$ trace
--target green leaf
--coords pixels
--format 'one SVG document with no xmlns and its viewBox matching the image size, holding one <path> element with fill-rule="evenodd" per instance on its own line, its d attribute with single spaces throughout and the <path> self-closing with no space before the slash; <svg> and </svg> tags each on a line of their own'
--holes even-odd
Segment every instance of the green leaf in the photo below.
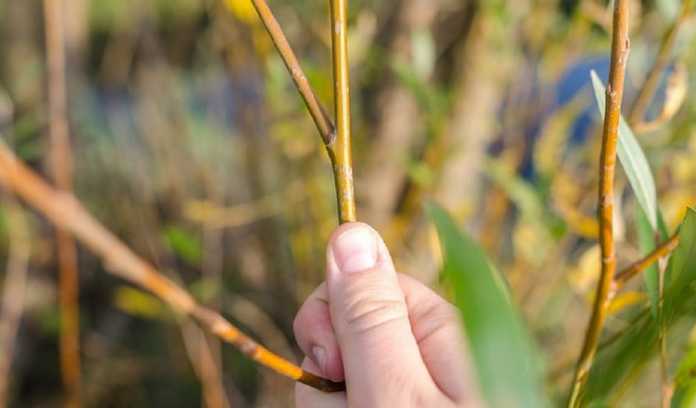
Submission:
<svg viewBox="0 0 696 408">
<path fill-rule="evenodd" d="M 696 346 L 692 345 L 689 350 L 681 361 L 677 370 L 675 381 L 675 392 L 672 399 L 671 408 L 688 408 L 696 405 Z"/>
<path fill-rule="evenodd" d="M 638 243 L 641 256 L 644 256 L 650 253 L 656 248 L 655 235 L 644 212 L 641 210 L 636 212 L 636 227 L 638 238 Z M 656 316 L 659 297 L 658 267 L 654 264 L 643 272 L 643 277 L 647 293 L 650 300 L 651 312 Z"/>
<path fill-rule="evenodd" d="M 199 265 L 202 258 L 202 245 L 199 238 L 181 228 L 173 226 L 170 226 L 164 230 L 164 239 L 168 247 L 178 256 L 191 265 Z"/>
<path fill-rule="evenodd" d="M 167 314 L 167 310 L 164 304 L 158 298 L 151 294 L 142 290 L 136 288 L 125 286 L 121 286 L 115 290 L 114 304 L 121 310 L 134 316 L 152 319 L 161 318 Z"/>
<path fill-rule="evenodd" d="M 680 243 L 671 257 L 665 281 L 665 289 L 664 310 L 665 318 L 669 322 L 675 321 L 686 312 L 694 312 L 696 308 L 695 296 L 696 270 L 696 211 L 690 208 L 687 212 L 685 220 L 679 230 Z"/>
<path fill-rule="evenodd" d="M 636 213 L 636 227 L 638 238 L 638 243 L 640 250 L 641 256 L 645 256 L 652 252 L 656 247 L 658 242 L 664 242 L 669 238 L 669 234 L 662 213 L 658 207 L 658 241 L 656 241 L 656 235 L 648 221 L 644 212 L 640 208 Z M 659 296 L 658 265 L 654 264 L 643 272 L 643 279 L 650 302 L 652 314 L 657 317 L 657 312 Z"/>
<path fill-rule="evenodd" d="M 586 395 L 586 402 L 606 400 L 612 391 L 635 371 L 641 369 L 657 350 L 658 330 L 658 320 L 656 316 L 646 312 L 619 340 L 599 352 L 588 381 Z M 682 317 L 696 314 L 696 255 L 696 211 L 689 209 L 679 231 L 680 243 L 672 255 L 666 272 L 663 313 L 665 329 L 669 332 Z"/>
<path fill-rule="evenodd" d="M 619 159 L 635 194 L 638 202 L 643 209 L 653 230 L 658 231 L 657 200 L 655 184 L 651 170 L 645 155 L 629 126 L 622 116 L 620 119 L 617 151 Z M 605 111 L 605 89 L 601 81 L 595 71 L 591 71 L 591 77 L 595 96 L 600 114 L 604 119 Z"/>
<path fill-rule="evenodd" d="M 658 328 L 656 318 L 650 313 L 646 311 L 616 342 L 600 350 L 590 373 L 585 393 L 584 400 L 588 403 L 607 402 L 613 389 L 627 377 L 629 373 L 641 368 L 657 350 Z"/>
<path fill-rule="evenodd" d="M 511 302 L 506 287 L 498 273 L 492 267 L 484 253 L 470 237 L 460 231 L 445 211 L 437 206 L 429 205 L 426 210 L 437 229 L 443 252 L 444 263 L 442 272 L 447 282 L 452 285 L 456 304 L 460 311 L 483 394 L 491 407 L 524 407 L 535 408 L 550 406 L 543 393 L 541 364 L 538 355 L 517 311 Z"/>
</svg>

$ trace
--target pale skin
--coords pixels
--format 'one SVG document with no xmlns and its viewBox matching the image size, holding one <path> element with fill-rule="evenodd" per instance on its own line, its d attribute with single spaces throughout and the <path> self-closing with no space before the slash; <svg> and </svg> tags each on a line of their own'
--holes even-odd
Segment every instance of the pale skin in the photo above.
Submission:
<svg viewBox="0 0 696 408">
<path fill-rule="evenodd" d="M 346 381 L 347 392 L 332 394 L 322 393 L 299 383 L 296 387 L 296 407 L 301 408 L 326 407 L 482 407 L 468 358 L 456 309 L 441 297 L 416 280 L 396 272 L 388 250 L 377 232 L 364 223 L 347 223 L 338 228 L 330 239 L 327 252 L 326 280 L 306 300 L 295 319 L 294 331 L 300 347 L 306 355 L 303 368 L 335 381 Z"/>
</svg>

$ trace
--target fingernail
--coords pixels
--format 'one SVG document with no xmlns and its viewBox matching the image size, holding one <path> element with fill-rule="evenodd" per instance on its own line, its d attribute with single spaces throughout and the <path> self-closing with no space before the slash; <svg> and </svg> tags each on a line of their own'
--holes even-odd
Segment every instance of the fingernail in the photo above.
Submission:
<svg viewBox="0 0 696 408">
<path fill-rule="evenodd" d="M 326 351 L 323 347 L 319 346 L 313 346 L 312 349 L 312 359 L 314 362 L 320 369 L 325 374 Z"/>
<path fill-rule="evenodd" d="M 377 244 L 375 234 L 369 228 L 362 226 L 356 226 L 345 231 L 334 240 L 332 247 L 332 251 L 337 265 L 340 271 L 344 273 L 350 273 L 365 270 L 374 267 L 377 261 Z"/>
</svg>

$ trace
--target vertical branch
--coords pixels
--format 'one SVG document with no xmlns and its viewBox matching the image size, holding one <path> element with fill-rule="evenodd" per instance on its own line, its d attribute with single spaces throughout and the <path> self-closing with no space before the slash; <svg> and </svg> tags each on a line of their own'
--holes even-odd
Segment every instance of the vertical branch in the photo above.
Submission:
<svg viewBox="0 0 696 408">
<path fill-rule="evenodd" d="M 347 41 L 347 0 L 330 0 L 331 8 L 332 46 L 333 65 L 334 99 L 337 131 L 337 135 L 330 152 L 332 156 L 339 211 L 339 223 L 351 222 L 356 220 L 351 150 L 351 123 L 348 48 Z"/>
<path fill-rule="evenodd" d="M 681 9 L 677 18 L 673 24 L 664 35 L 657 55 L 654 63 L 651 69 L 647 75 L 641 87 L 638 95 L 630 111 L 629 122 L 632 126 L 641 123 L 644 119 L 645 114 L 652 101 L 659 84 L 660 79 L 670 60 L 676 41 L 678 33 L 682 25 L 688 18 L 692 4 L 692 0 L 683 0 Z"/>
<path fill-rule="evenodd" d="M 614 182 L 619 121 L 623 96 L 625 71 L 630 45 L 628 36 L 629 20 L 629 0 L 616 0 L 614 9 L 611 60 L 609 83 L 607 88 L 606 109 L 602 137 L 600 164 L 599 201 L 598 216 L 600 228 L 601 272 L 596 292 L 592 314 L 585 336 L 583 347 L 577 365 L 568 407 L 576 407 L 580 406 L 583 387 L 587 380 L 610 303 L 610 294 L 616 268 L 616 261 L 613 234 Z"/>
<path fill-rule="evenodd" d="M 331 10 L 332 44 L 335 111 L 337 126 L 333 124 L 315 95 L 287 39 L 265 0 L 251 0 L 292 78 L 322 138 L 332 162 L 338 202 L 338 217 L 340 223 L 355 221 L 356 217 L 351 149 L 351 127 L 347 30 L 347 0 L 330 0 Z"/>
<path fill-rule="evenodd" d="M 48 77 L 49 125 L 50 151 L 49 156 L 51 173 L 58 188 L 67 191 L 72 191 L 72 154 L 70 146 L 67 113 L 67 96 L 65 74 L 64 6 L 63 0 L 44 0 L 45 29 L 47 52 Z M 76 245 L 71 236 L 61 228 L 57 228 L 56 232 L 59 278 L 59 295 L 61 328 L 60 333 L 60 350 L 61 372 L 67 395 L 67 406 L 80 407 L 80 376 L 78 282 Z"/>
<path fill-rule="evenodd" d="M 10 238 L 9 251 L 2 297 L 2 306 L 0 317 L 0 407 L 9 406 L 9 392 L 10 380 L 14 377 L 10 375 L 11 364 L 13 359 L 15 340 L 24 307 L 28 265 L 30 254 L 29 232 L 23 212 L 14 199 L 8 197 L 3 207 L 8 220 L 7 231 Z"/>
<path fill-rule="evenodd" d="M 280 26 L 267 4 L 266 0 L 251 0 L 263 24 L 270 36 L 274 44 L 295 84 L 298 91 L 303 99 L 308 110 L 325 144 L 330 146 L 335 136 L 335 131 L 334 126 L 312 89 L 300 65 L 298 60 Z"/>
</svg>

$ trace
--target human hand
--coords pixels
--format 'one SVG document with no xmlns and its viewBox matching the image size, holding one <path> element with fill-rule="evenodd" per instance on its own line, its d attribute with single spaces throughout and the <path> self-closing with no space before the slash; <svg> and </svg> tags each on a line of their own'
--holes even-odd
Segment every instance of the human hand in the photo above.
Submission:
<svg viewBox="0 0 696 408">
<path fill-rule="evenodd" d="M 306 355 L 302 368 L 336 381 L 346 380 L 346 393 L 326 394 L 298 383 L 296 387 L 296 404 L 298 408 L 329 407 L 481 407 L 477 389 L 467 360 L 457 312 L 453 306 L 415 279 L 396 273 L 388 250 L 376 231 L 361 222 L 341 225 L 332 235 L 327 252 L 327 279 L 305 301 L 294 322 L 294 331 L 300 347 Z"/>
</svg>

